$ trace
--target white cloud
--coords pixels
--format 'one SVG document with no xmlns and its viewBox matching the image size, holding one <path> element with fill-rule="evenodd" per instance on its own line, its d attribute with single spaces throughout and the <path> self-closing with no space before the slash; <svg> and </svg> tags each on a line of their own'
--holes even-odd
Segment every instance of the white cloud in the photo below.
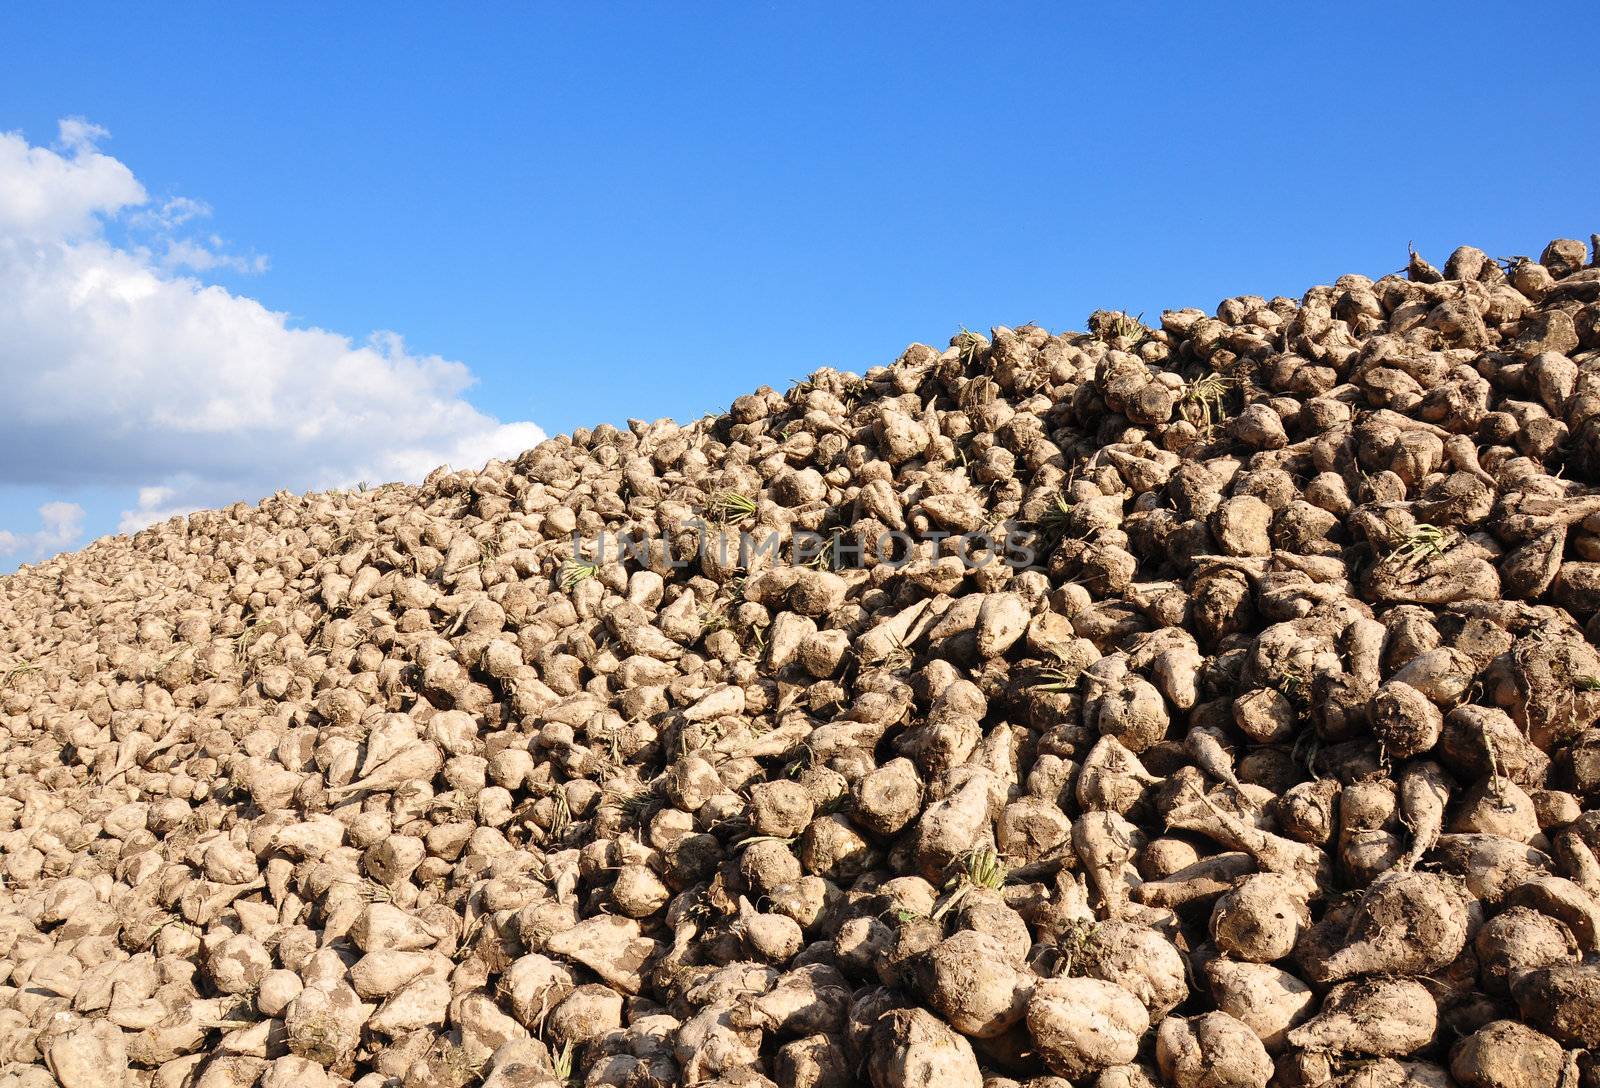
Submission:
<svg viewBox="0 0 1600 1088">
<path fill-rule="evenodd" d="M 267 256 L 258 254 L 246 257 L 225 253 L 225 240 L 215 234 L 204 240 L 168 238 L 158 260 L 164 270 L 188 269 L 198 272 L 223 269 L 245 274 L 258 274 L 266 271 L 269 266 Z"/>
<path fill-rule="evenodd" d="M 217 236 L 183 237 L 173 232 L 210 214 L 203 202 L 179 198 L 154 205 L 131 170 L 96 147 L 105 131 L 81 121 L 63 121 L 56 149 L 31 146 L 20 133 L 0 133 L 0 388 L 0 474 L 7 483 L 56 487 L 111 485 L 137 495 L 118 527 L 127 532 L 188 510 L 261 497 L 276 490 L 347 486 L 358 481 L 417 480 L 441 462 L 464 467 L 515 454 L 544 439 L 533 422 L 502 422 L 476 409 L 462 397 L 474 380 L 467 366 L 432 355 L 413 354 L 396 333 L 379 332 L 360 342 L 320 328 L 290 328 L 285 314 L 179 271 L 260 271 L 265 258 L 228 256 Z M 148 243 L 117 244 L 104 229 L 119 217 L 150 236 Z"/>
<path fill-rule="evenodd" d="M 155 247 L 141 245 L 133 252 L 150 258 L 165 271 L 187 269 L 198 272 L 222 269 L 244 274 L 258 274 L 266 271 L 270 263 L 265 255 L 254 254 L 248 257 L 227 253 L 227 241 L 215 233 L 203 237 L 180 237 L 173 233 L 179 228 L 212 215 L 212 207 L 204 202 L 181 196 L 168 199 L 158 206 L 146 206 L 126 216 L 127 225 L 151 237 Z"/>
<path fill-rule="evenodd" d="M 0 133 L 0 237 L 12 242 L 68 241 L 99 231 L 104 217 L 148 200 L 144 189 L 124 164 L 99 152 L 92 142 L 105 131 L 78 120 L 61 121 L 59 143 L 68 154 L 30 145 L 17 133 Z"/>
<path fill-rule="evenodd" d="M 130 223 L 136 226 L 151 229 L 172 230 L 196 218 L 208 218 L 213 212 L 209 204 L 191 198 L 179 196 L 168 199 L 158 206 L 144 208 L 130 216 Z"/>
<path fill-rule="evenodd" d="M 174 500 L 178 498 L 179 492 L 175 487 L 139 487 L 135 509 L 122 511 L 116 532 L 130 535 L 148 526 L 188 512 L 194 508 L 180 503 L 175 505 Z"/>
<path fill-rule="evenodd" d="M 26 559 L 35 559 L 64 550 L 79 542 L 83 534 L 85 511 L 79 504 L 56 501 L 43 504 L 37 509 L 41 526 L 36 532 L 20 534 L 0 529 L 0 557 L 20 556 Z"/>
</svg>

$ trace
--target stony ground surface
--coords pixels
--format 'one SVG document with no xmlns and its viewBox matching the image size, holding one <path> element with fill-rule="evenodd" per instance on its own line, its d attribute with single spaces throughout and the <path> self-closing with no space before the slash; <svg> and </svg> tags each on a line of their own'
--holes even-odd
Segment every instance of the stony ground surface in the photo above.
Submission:
<svg viewBox="0 0 1600 1088">
<path fill-rule="evenodd" d="M 477 472 L 436 471 L 422 486 L 291 496 L 181 518 L 0 579 L 0 1087 L 30 1088 L 611 1085 L 1049 1086 L 1593 1088 L 1600 1031 L 1600 273 L 1586 244 L 1560 239 L 1533 261 L 1458 249 L 1440 271 L 1416 255 L 1401 274 L 1163 314 L 1156 326 L 1098 311 L 1083 334 L 1000 328 L 911 349 L 862 378 L 824 370 L 783 393 L 760 389 L 715 418 L 583 430 Z M 654 540 L 618 558 L 620 533 Z"/>
</svg>

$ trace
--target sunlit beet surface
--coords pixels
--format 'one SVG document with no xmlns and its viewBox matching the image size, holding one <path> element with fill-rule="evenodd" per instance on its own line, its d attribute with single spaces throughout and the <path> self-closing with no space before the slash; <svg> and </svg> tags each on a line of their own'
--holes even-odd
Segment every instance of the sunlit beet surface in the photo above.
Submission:
<svg viewBox="0 0 1600 1088">
<path fill-rule="evenodd" d="M 17 1088 L 421 1088 L 692 1085 L 911 1088 L 1324 1088 L 1555 1088 L 1589 1082 L 1600 1037 L 1600 425 L 1600 274 L 1585 243 L 1558 239 L 1535 260 L 1496 261 L 1470 246 L 1377 280 L 1350 274 L 1297 298 L 1230 297 L 1215 312 L 1091 313 L 1087 331 L 961 330 L 944 349 L 918 344 L 861 377 L 826 369 L 782 392 L 761 388 L 712 418 L 580 430 L 476 471 L 437 470 L 423 482 L 274 498 L 169 520 L 0 579 L 0 1084 Z"/>
</svg>

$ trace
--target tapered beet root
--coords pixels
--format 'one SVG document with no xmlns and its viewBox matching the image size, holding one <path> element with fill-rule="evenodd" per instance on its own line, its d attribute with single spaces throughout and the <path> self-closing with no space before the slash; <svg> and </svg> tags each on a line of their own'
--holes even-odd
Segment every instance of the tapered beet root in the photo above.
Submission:
<svg viewBox="0 0 1600 1088">
<path fill-rule="evenodd" d="M 1336 985 L 1330 990 L 1316 1016 L 1288 1033 L 1287 1039 L 1292 1046 L 1338 1053 L 1388 1057 L 1408 1056 L 1431 1044 L 1438 1027 L 1437 1004 L 1427 987 L 1411 979 L 1377 979 Z"/>
<path fill-rule="evenodd" d="M 1425 974 L 1449 964 L 1465 946 L 1469 934 L 1468 896 L 1458 884 L 1433 874 L 1416 872 L 1389 874 L 1374 883 L 1361 900 L 1350 923 L 1346 943 L 1327 959 L 1328 977 L 1336 979 L 1365 974 Z"/>
</svg>

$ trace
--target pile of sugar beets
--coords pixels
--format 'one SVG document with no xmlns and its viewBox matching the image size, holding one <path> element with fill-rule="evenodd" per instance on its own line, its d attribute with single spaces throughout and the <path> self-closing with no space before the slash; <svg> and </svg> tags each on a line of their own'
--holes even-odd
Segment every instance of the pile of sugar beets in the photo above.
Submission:
<svg viewBox="0 0 1600 1088">
<path fill-rule="evenodd" d="M 1597 1088 L 1600 1074 L 1600 268 L 1584 243 L 1558 239 L 1535 261 L 1458 248 L 1440 271 L 1415 254 L 1402 273 L 1163 314 L 1158 327 L 1097 311 L 1084 334 L 1006 327 L 907 352 L 860 378 L 825 369 L 783 394 L 762 388 L 713 419 L 584 429 L 477 472 L 438 470 L 424 484 L 274 498 L 176 519 L 0 578 L 0 1085 L 4 1088 L 420 1088 L 692 1085 L 911 1088 L 1446 1088 Z M 627 532 L 652 542 L 602 557 L 596 543 Z M 827 542 L 804 556 L 778 546 L 803 536 Z"/>
</svg>

